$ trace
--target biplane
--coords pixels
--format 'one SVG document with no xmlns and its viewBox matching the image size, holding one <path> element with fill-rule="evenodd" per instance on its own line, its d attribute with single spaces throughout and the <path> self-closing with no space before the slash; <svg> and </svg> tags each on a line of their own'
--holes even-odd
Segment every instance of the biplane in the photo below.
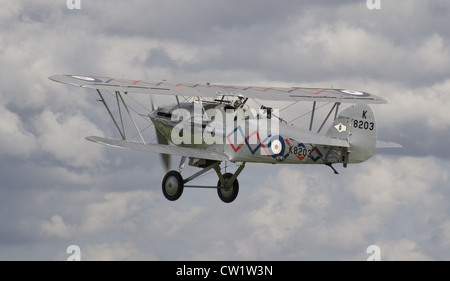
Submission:
<svg viewBox="0 0 450 281">
<path fill-rule="evenodd" d="M 95 136 L 85 137 L 90 141 L 109 146 L 156 153 L 160 153 L 167 172 L 162 181 L 162 191 L 167 200 L 176 201 L 182 194 L 185 187 L 203 187 L 217 189 L 219 198 L 224 202 L 229 203 L 235 200 L 239 191 L 238 177 L 247 163 L 296 164 L 320 164 L 328 166 L 337 174 L 334 164 L 342 164 L 345 168 L 349 164 L 364 162 L 372 156 L 376 148 L 399 148 L 399 143 L 377 141 L 377 125 L 374 113 L 369 104 L 379 104 L 388 103 L 385 99 L 366 92 L 329 88 L 227 86 L 208 83 L 202 84 L 142 81 L 93 76 L 69 75 L 56 75 L 48 78 L 54 81 L 74 86 L 95 90 L 118 131 L 120 138 L 110 138 Z M 149 120 L 156 130 L 156 143 L 146 141 L 134 117 L 137 111 L 131 109 L 126 100 L 131 94 L 171 96 L 175 97 L 174 103 L 156 108 L 151 101 L 151 109 L 137 115 Z M 278 109 L 263 105 L 258 108 L 250 107 L 248 99 L 256 101 L 284 101 L 294 105 L 299 102 L 311 102 L 309 128 L 301 128 L 283 119 Z M 209 186 L 192 185 L 190 182 L 212 169 L 218 176 L 218 184 Z M 331 106 L 317 132 L 312 131 L 318 103 L 325 103 Z M 188 165 L 202 169 L 187 178 L 180 175 L 189 157 Z M 228 172 L 222 173 L 220 165 L 224 162 L 235 162 L 238 168 L 232 173 Z M 170 170 L 169 155 L 182 156 L 177 170 Z M 132 139 L 126 129 L 125 120 L 135 128 L 137 134 Z M 331 124 L 325 133 L 320 133 L 327 122 Z M 351 104 L 340 112 L 340 108 L 342 103 Z M 109 103 L 105 97 L 109 93 Z M 113 112 L 111 104 L 115 104 Z"/>
</svg>

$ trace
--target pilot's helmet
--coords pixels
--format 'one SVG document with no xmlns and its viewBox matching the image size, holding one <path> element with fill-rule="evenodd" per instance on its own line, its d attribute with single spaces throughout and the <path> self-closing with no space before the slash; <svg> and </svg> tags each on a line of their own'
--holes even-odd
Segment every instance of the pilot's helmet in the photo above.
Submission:
<svg viewBox="0 0 450 281">
<path fill-rule="evenodd" d="M 240 107 L 242 103 L 241 100 L 239 100 L 239 99 L 235 101 L 234 104 L 234 108 L 236 109 Z"/>
</svg>

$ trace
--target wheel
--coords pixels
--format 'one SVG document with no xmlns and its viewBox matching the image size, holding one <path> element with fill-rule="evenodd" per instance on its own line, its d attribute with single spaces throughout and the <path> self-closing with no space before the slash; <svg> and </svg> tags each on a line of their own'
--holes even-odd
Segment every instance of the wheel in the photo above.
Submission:
<svg viewBox="0 0 450 281">
<path fill-rule="evenodd" d="M 225 203 L 229 203 L 233 202 L 236 198 L 238 194 L 239 190 L 239 184 L 237 179 L 235 179 L 235 180 L 231 186 L 227 188 L 223 187 L 219 179 L 217 186 L 219 187 L 217 189 L 219 198 Z M 225 180 L 225 183 L 229 181 L 233 175 L 233 174 L 229 173 L 225 173 L 223 176 Z"/>
<path fill-rule="evenodd" d="M 184 186 L 183 179 L 181 175 L 178 171 L 174 171 L 172 170 L 167 173 L 164 178 L 162 182 L 162 191 L 164 195 L 168 200 L 173 201 L 179 199 L 183 192 Z"/>
</svg>

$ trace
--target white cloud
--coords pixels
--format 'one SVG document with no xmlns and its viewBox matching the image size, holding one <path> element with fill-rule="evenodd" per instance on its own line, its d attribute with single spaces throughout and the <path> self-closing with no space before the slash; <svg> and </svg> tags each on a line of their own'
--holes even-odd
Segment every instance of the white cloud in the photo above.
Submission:
<svg viewBox="0 0 450 281">
<path fill-rule="evenodd" d="M 254 210 L 246 216 L 253 227 L 250 235 L 252 242 L 245 240 L 238 243 L 244 245 L 246 241 L 251 245 L 257 241 L 265 245 L 265 255 L 276 256 L 286 241 L 296 246 L 286 252 L 287 258 L 316 259 L 364 259 L 364 249 L 375 242 L 382 248 L 384 259 L 401 260 L 429 259 L 433 256 L 431 251 L 440 251 L 434 255 L 439 259 L 446 250 L 440 247 L 449 243 L 440 231 L 446 232 L 448 222 L 444 220 L 449 210 L 439 188 L 448 180 L 448 164 L 444 165 L 432 158 L 425 158 L 376 156 L 364 164 L 352 165 L 338 176 L 328 176 L 319 171 L 320 167 L 310 167 L 304 172 L 297 168 L 283 167 L 274 177 L 277 181 L 270 180 L 262 187 L 257 188 L 261 203 L 254 206 Z M 246 250 L 247 255 L 255 255 L 251 248 Z M 326 248 L 328 255 L 317 254 Z M 435 241 L 429 240 L 432 236 L 441 238 Z"/>
<path fill-rule="evenodd" d="M 427 85 L 441 81 L 446 78 L 450 67 L 450 52 L 440 35 L 432 33 L 412 45 L 399 44 L 383 34 L 372 32 L 363 26 L 359 26 L 342 20 L 335 22 L 323 22 L 315 25 L 315 18 L 311 17 L 297 19 L 287 26 L 287 29 L 281 32 L 286 38 L 279 42 L 272 41 L 262 50 L 263 54 L 262 58 L 267 66 L 267 70 L 274 69 L 283 69 L 287 72 L 282 72 L 286 80 L 300 80 L 309 83 L 319 81 L 325 76 L 332 81 L 343 78 L 346 80 L 358 78 L 361 80 L 394 81 L 409 85 Z M 275 78 L 280 79 L 277 73 L 272 73 Z M 299 34 L 299 36 L 292 36 L 292 34 Z"/>
<path fill-rule="evenodd" d="M 79 113 L 74 115 L 66 115 L 61 113 L 55 114 L 50 111 L 45 111 L 34 121 L 34 125 L 37 130 L 39 135 L 37 140 L 42 150 L 51 154 L 56 159 L 61 161 L 67 165 L 73 167 L 85 167 L 92 168 L 107 163 L 103 151 L 102 147 L 93 145 L 82 137 L 96 135 L 101 136 L 102 132 L 91 122 Z"/>
<path fill-rule="evenodd" d="M 156 258 L 150 254 L 143 254 L 140 250 L 138 246 L 130 242 L 115 242 L 113 243 L 104 243 L 84 246 L 83 248 L 80 248 L 81 256 L 81 260 L 89 261 L 98 261 L 137 260 L 153 260 Z"/>
<path fill-rule="evenodd" d="M 10 111 L 2 105 L 0 105 L 0 150 L 0 154 L 13 156 L 26 157 L 30 155 L 37 147 L 35 141 L 35 136 L 27 130 L 22 121 L 18 115 Z"/>
<path fill-rule="evenodd" d="M 440 245 L 445 249 L 450 249 L 450 221 L 446 221 L 440 225 L 439 228 L 439 229 L 441 232 L 439 236 L 440 240 Z"/>
<path fill-rule="evenodd" d="M 250 213 L 249 218 L 251 222 L 256 228 L 260 228 L 265 230 L 256 234 L 259 240 L 265 243 L 273 243 L 290 237 L 303 225 L 308 218 L 300 206 L 310 205 L 311 202 L 317 203 L 316 208 L 320 208 L 327 204 L 327 198 L 324 198 L 317 194 L 314 194 L 314 198 L 309 197 L 311 190 L 308 184 L 312 181 L 311 176 L 305 176 L 304 174 L 293 172 L 293 170 L 287 168 L 281 170 L 275 175 L 270 176 L 264 188 L 259 188 L 257 197 L 261 197 L 261 203 L 260 207 Z"/>
<path fill-rule="evenodd" d="M 81 247 L 83 259 L 95 260 L 178 259 L 228 259 L 327 260 L 364 260 L 369 256 L 364 252 L 368 246 L 374 244 L 380 246 L 382 260 L 417 260 L 442 259 L 449 249 L 447 215 L 449 211 L 444 195 L 450 163 L 422 157 L 392 157 L 379 155 L 364 164 L 352 165 L 336 176 L 328 168 L 320 166 L 278 166 L 272 169 L 266 166 L 254 167 L 250 166 L 240 175 L 241 189 L 240 198 L 231 204 L 222 204 L 212 192 L 187 189 L 178 202 L 168 202 L 160 193 L 160 175 L 153 175 L 156 181 L 145 186 L 146 190 L 137 187 L 133 190 L 124 190 L 122 180 L 115 184 L 108 174 L 100 175 L 97 184 L 109 184 L 109 188 L 118 191 L 108 192 L 105 186 L 99 190 L 94 186 L 78 191 L 47 191 L 36 197 L 37 206 L 45 206 L 53 215 L 38 222 L 39 239 L 51 239 L 68 244 L 76 244 Z M 258 176 L 262 171 L 271 176 L 266 178 Z"/>
<path fill-rule="evenodd" d="M 42 235 L 50 237 L 65 238 L 65 239 L 70 238 L 75 234 L 75 227 L 70 225 L 66 224 L 61 216 L 57 215 L 55 215 L 50 218 L 50 221 L 46 221 L 41 224 L 41 233 Z"/>
<path fill-rule="evenodd" d="M 139 216 L 139 212 L 146 206 L 151 204 L 153 200 L 150 192 L 142 191 L 130 191 L 128 192 L 122 192 L 106 193 L 101 201 L 93 202 L 87 205 L 83 214 L 83 222 L 79 230 L 79 234 L 87 234 L 112 231 L 113 230 L 125 231 L 131 233 L 135 232 L 137 227 L 137 219 Z"/>
<path fill-rule="evenodd" d="M 383 243 L 380 247 L 381 253 L 381 260 L 392 261 L 426 261 L 433 260 L 433 258 L 423 252 L 418 244 L 410 239 L 405 238 L 395 241 L 390 241 L 387 243 Z"/>
<path fill-rule="evenodd" d="M 388 115 L 391 121 L 385 124 L 388 127 L 399 127 L 410 126 L 425 131 L 424 124 L 429 129 L 435 132 L 442 131 L 447 132 L 450 127 L 450 114 L 447 109 L 450 105 L 450 96 L 447 94 L 450 89 L 450 78 L 446 80 L 426 87 L 412 88 L 392 84 L 380 85 L 381 89 L 380 92 L 386 92 L 389 96 L 389 103 L 394 105 L 383 106 L 378 109 L 380 113 Z"/>
</svg>

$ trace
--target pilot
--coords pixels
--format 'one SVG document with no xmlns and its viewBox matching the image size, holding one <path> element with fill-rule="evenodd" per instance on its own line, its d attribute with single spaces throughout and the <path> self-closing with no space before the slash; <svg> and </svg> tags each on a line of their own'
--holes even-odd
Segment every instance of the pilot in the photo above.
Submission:
<svg viewBox="0 0 450 281">
<path fill-rule="evenodd" d="M 234 109 L 237 110 L 242 104 L 241 100 L 239 99 L 235 101 L 233 105 L 234 105 Z"/>
<path fill-rule="evenodd" d="M 233 103 L 233 104 L 236 114 L 235 120 L 241 120 L 248 119 L 249 117 L 249 113 L 247 109 L 242 107 L 243 104 L 241 98 L 240 98 Z"/>
</svg>

